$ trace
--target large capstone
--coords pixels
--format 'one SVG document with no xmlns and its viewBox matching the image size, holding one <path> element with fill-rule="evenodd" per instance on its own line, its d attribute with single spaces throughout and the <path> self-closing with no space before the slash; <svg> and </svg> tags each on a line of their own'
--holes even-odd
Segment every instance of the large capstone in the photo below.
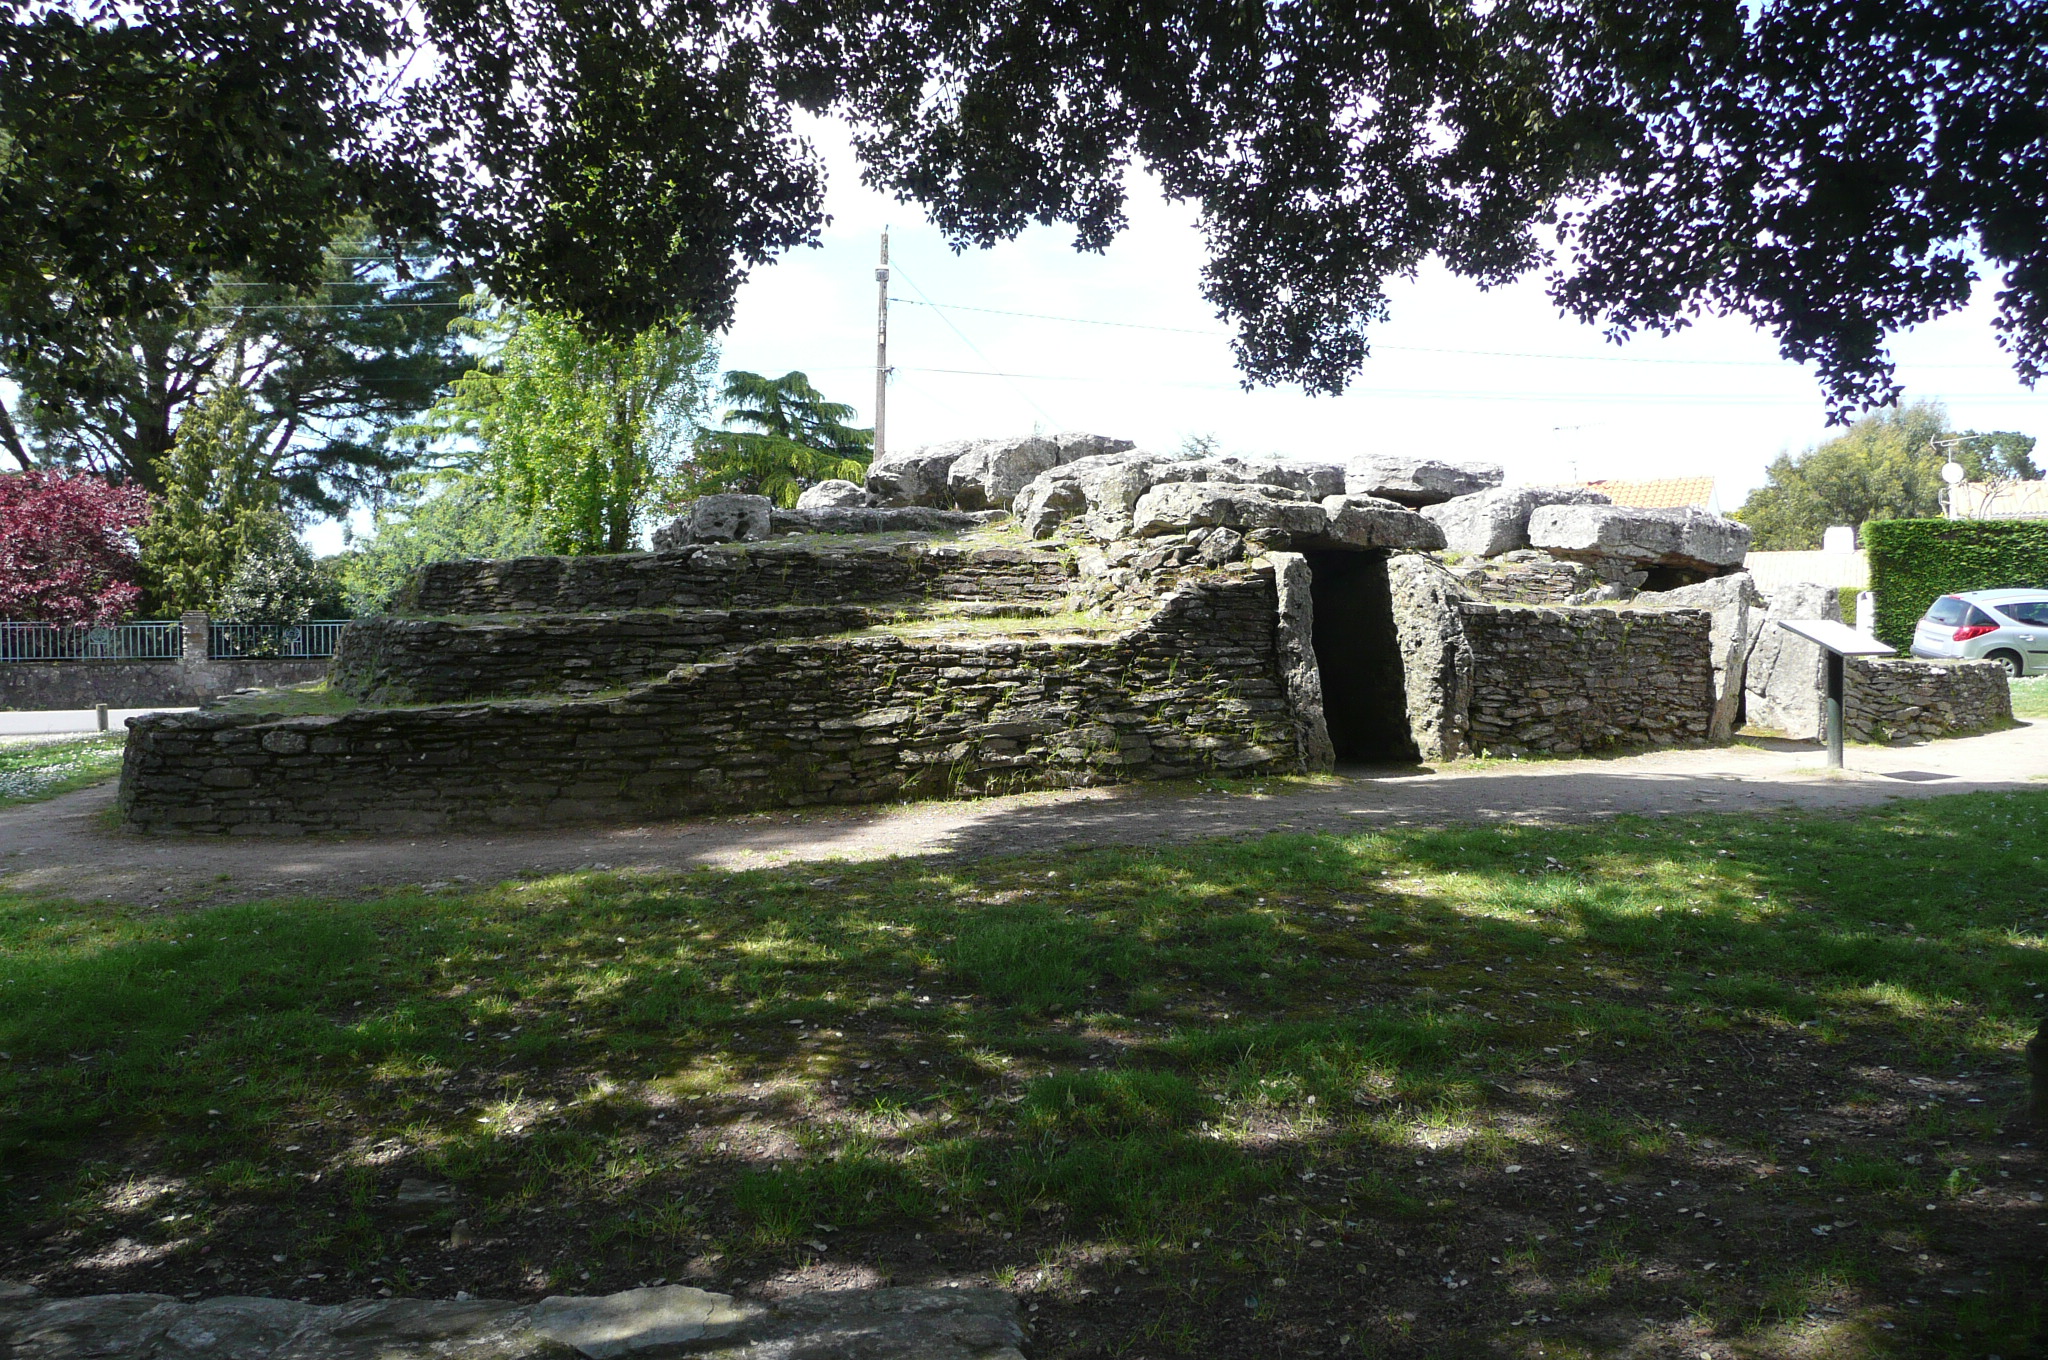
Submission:
<svg viewBox="0 0 2048 1360">
<path fill-rule="evenodd" d="M 1337 465 L 1280 459 L 1255 459 L 1234 456 L 1171 461 L 1156 469 L 1155 480 L 1160 483 L 1185 481 L 1216 482 L 1282 487 L 1316 500 L 1344 493 L 1345 471 Z"/>
<path fill-rule="evenodd" d="M 1055 435 L 956 441 L 925 446 L 905 453 L 888 455 L 870 467 L 866 486 L 874 504 L 886 506 L 925 506 L 973 511 L 1011 508 L 1019 492 L 1043 472 L 1083 459 L 1125 452 L 1133 447 L 1130 441 L 1080 432 L 1068 432 Z"/>
<path fill-rule="evenodd" d="M 1480 462 L 1451 462 L 1426 457 L 1394 454 L 1376 454 L 1354 457 L 1346 464 L 1344 492 L 1389 499 L 1410 507 L 1423 507 L 1500 486 L 1505 476 L 1499 464 Z"/>
<path fill-rule="evenodd" d="M 963 510 L 1009 508 L 1017 493 L 1037 475 L 1061 464 L 1060 449 L 1054 441 L 1040 436 L 1016 439 L 979 441 L 949 467 L 947 482 L 952 504 Z"/>
<path fill-rule="evenodd" d="M 1154 485 L 1153 469 L 1178 460 L 1134 451 L 1086 456 L 1039 475 L 1017 495 L 1012 508 L 1028 534 L 1035 538 L 1049 538 L 1067 520 L 1081 517 L 1083 530 L 1089 536 L 1105 543 L 1131 534 L 1132 514 L 1139 500 Z"/>
<path fill-rule="evenodd" d="M 1603 493 L 1579 487 L 1515 487 L 1495 488 L 1456 497 L 1422 508 L 1421 513 L 1442 528 L 1447 549 L 1469 556 L 1492 557 L 1530 547 L 1529 526 L 1532 514 L 1541 507 L 1555 505 L 1607 505 L 1611 500 Z"/>
<path fill-rule="evenodd" d="M 1364 496 L 1332 495 L 1320 501 L 1328 520 L 1325 527 L 1310 540 L 1297 541 L 1299 546 L 1317 548 L 1388 549 L 1408 551 L 1433 551 L 1446 546 L 1442 529 L 1415 511 L 1390 501 Z"/>
<path fill-rule="evenodd" d="M 879 506 L 910 506 L 947 507 L 952 503 L 948 480 L 951 465 L 974 449 L 975 441 L 958 440 L 924 446 L 900 452 L 891 450 L 867 468 L 865 483 L 872 504 Z"/>
<path fill-rule="evenodd" d="M 857 507 L 866 507 L 869 503 L 868 493 L 858 484 L 840 478 L 821 482 L 804 490 L 798 498 L 795 508 L 800 511 Z"/>
<path fill-rule="evenodd" d="M 1158 486 L 1197 484 L 1243 488 L 1246 495 L 1292 501 L 1319 500 L 1342 491 L 1343 473 L 1336 465 L 1278 459 L 1213 458 L 1193 459 L 1135 452 L 1120 452 L 1084 457 L 1041 474 L 1018 493 L 1013 508 L 1029 535 L 1048 538 L 1069 520 L 1078 519 L 1084 535 L 1104 543 L 1142 532 L 1133 527 L 1139 501 Z M 1203 498 L 1188 496 L 1175 503 L 1193 504 Z"/>
<path fill-rule="evenodd" d="M 1748 526 L 1697 508 L 1645 508 L 1608 505 L 1548 505 L 1534 510 L 1529 521 L 1530 544 L 1555 556 L 1591 562 L 1600 560 L 1718 574 L 1744 562 L 1752 533 Z"/>
<path fill-rule="evenodd" d="M 1302 493 L 1278 486 L 1216 482 L 1178 482 L 1155 486 L 1139 499 L 1133 511 L 1133 533 L 1139 537 L 1154 537 L 1202 528 L 1222 527 L 1248 534 L 1262 530 L 1308 538 L 1322 533 L 1329 522 L 1321 504 L 1304 499 Z"/>
<path fill-rule="evenodd" d="M 655 531 L 652 542 L 657 551 L 669 551 L 694 544 L 760 541 L 770 537 L 773 502 L 763 496 L 729 493 L 719 493 L 698 498 L 667 525 Z"/>
</svg>

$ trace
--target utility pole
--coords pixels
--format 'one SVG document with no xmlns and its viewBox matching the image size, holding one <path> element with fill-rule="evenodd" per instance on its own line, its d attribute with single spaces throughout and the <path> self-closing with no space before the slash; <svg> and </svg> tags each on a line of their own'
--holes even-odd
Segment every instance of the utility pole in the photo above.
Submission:
<svg viewBox="0 0 2048 1360">
<path fill-rule="evenodd" d="M 875 273 L 878 295 L 874 420 L 872 455 L 874 461 L 880 461 L 885 453 L 886 385 L 889 371 L 887 353 L 888 326 L 889 238 L 886 226 L 881 235 L 879 264 Z"/>
</svg>

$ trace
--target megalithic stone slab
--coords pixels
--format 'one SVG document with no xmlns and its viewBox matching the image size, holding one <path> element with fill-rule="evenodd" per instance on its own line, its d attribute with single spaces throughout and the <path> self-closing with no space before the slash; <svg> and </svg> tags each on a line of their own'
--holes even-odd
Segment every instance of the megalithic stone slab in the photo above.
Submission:
<svg viewBox="0 0 2048 1360">
<path fill-rule="evenodd" d="M 1371 497 L 1339 495 L 1325 498 L 1321 503 L 1329 520 L 1324 530 L 1311 539 L 1297 539 L 1297 546 L 1312 548 L 1390 549 L 1406 551 L 1432 551 L 1445 547 L 1443 529 L 1420 514 L 1393 502 Z"/>
<path fill-rule="evenodd" d="M 1585 560 L 1603 560 L 1717 572 L 1742 564 L 1753 532 L 1745 525 L 1694 507 L 1652 509 L 1611 505 L 1549 506 L 1536 509 L 1529 520 L 1530 544 L 1555 556 Z"/>
<path fill-rule="evenodd" d="M 1423 507 L 1420 513 L 1443 528 L 1447 549 L 1470 556 L 1493 557 L 1530 547 L 1529 526 L 1533 511 L 1548 505 L 1605 505 L 1611 503 L 1606 494 L 1579 487 L 1515 487 L 1490 489 Z"/>
<path fill-rule="evenodd" d="M 798 498 L 795 508 L 800 511 L 842 508 L 865 508 L 869 503 L 868 493 L 862 486 L 851 481 L 840 479 L 831 479 L 816 484 L 804 490 Z"/>
<path fill-rule="evenodd" d="M 925 506 L 948 509 L 952 502 L 947 479 L 951 466 L 974 448 L 975 441 L 959 440 L 923 446 L 902 452 L 892 451 L 869 466 L 866 473 L 865 486 L 873 504 L 879 506 Z"/>
<path fill-rule="evenodd" d="M 1469 461 L 1449 461 L 1423 456 L 1395 454 L 1370 454 L 1352 458 L 1346 463 L 1344 491 L 1349 494 L 1373 496 L 1393 500 L 1409 507 L 1423 507 L 1502 485 L 1505 473 L 1499 464 Z"/>
<path fill-rule="evenodd" d="M 1709 739 L 1716 742 L 1729 741 L 1743 706 L 1748 662 L 1762 626 L 1764 599 L 1748 572 L 1740 572 L 1672 590 L 1639 594 L 1633 603 L 1644 608 L 1697 608 L 1711 611 L 1711 634 L 1716 696 Z"/>
<path fill-rule="evenodd" d="M 1039 436 L 1013 439 L 977 441 L 947 468 L 947 492 L 952 504 L 963 511 L 1009 507 L 1019 491 L 1040 474 L 1061 464 L 1060 449 L 1053 440 Z"/>
<path fill-rule="evenodd" d="M 1155 486 L 1140 498 L 1133 510 L 1133 531 L 1137 537 L 1152 537 L 1200 528 L 1222 527 L 1244 532 L 1268 530 L 1309 538 L 1325 532 L 1329 519 L 1321 504 L 1301 499 L 1302 493 L 1276 486 L 1207 482 L 1181 482 Z"/>
</svg>

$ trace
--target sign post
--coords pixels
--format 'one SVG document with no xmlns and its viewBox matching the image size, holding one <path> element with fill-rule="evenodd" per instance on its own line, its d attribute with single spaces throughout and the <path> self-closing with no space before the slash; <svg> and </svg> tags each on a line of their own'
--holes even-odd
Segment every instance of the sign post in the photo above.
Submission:
<svg viewBox="0 0 2048 1360">
<path fill-rule="evenodd" d="M 1828 753 L 1828 769 L 1843 768 L 1843 709 L 1845 689 L 1845 658 L 1852 656 L 1881 656 L 1894 654 L 1895 649 L 1838 621 L 1826 620 L 1780 620 L 1778 626 L 1824 649 L 1826 665 L 1825 694 L 1826 700 L 1825 725 Z"/>
</svg>

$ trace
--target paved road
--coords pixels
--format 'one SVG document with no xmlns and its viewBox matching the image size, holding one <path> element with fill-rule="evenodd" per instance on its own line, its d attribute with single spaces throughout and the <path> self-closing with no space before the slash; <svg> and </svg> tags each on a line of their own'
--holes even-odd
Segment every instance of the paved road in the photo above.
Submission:
<svg viewBox="0 0 2048 1360">
<path fill-rule="evenodd" d="M 1146 844 L 1284 829 L 1352 831 L 1377 826 L 1588 821 L 1628 813 L 1660 815 L 1781 808 L 1853 808 L 1899 798 L 1988 789 L 2048 790 L 2048 721 L 2007 731 L 1910 747 L 1850 749 L 1848 772 L 1830 776 L 1814 746 L 1774 742 L 1603 759 L 1506 763 L 1428 771 L 1353 771 L 1322 781 L 1279 781 L 1269 793 L 1221 792 L 1190 784 L 1128 786 L 970 801 L 751 815 L 624 827 L 571 828 L 524 834 L 328 839 L 140 838 L 107 829 L 111 785 L 0 813 L 0 886 L 139 903 L 211 902 L 297 893 L 347 895 L 398 884 L 484 882 L 597 865 L 624 870 L 772 864 L 909 855 L 968 857 L 1096 844 Z"/>
<path fill-rule="evenodd" d="M 84 733 L 99 730 L 96 709 L 68 710 L 0 711 L 0 736 Z M 126 719 L 152 712 L 186 712 L 189 708 L 152 709 L 148 708 L 109 709 L 109 731 L 120 732 Z"/>
</svg>

